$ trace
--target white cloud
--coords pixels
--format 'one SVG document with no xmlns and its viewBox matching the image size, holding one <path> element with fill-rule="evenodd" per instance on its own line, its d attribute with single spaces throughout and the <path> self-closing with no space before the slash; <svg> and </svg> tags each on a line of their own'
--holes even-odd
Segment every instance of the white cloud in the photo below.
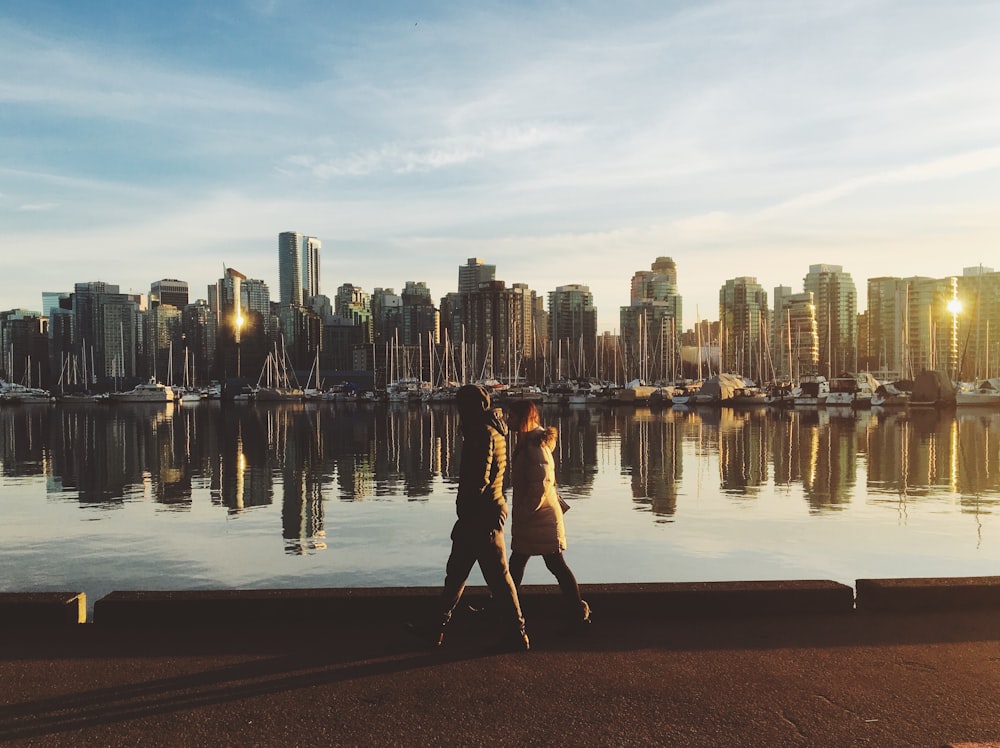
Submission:
<svg viewBox="0 0 1000 748">
<path fill-rule="evenodd" d="M 306 169 L 321 180 L 342 176 L 357 177 L 380 173 L 403 174 L 432 171 L 554 145 L 564 144 L 580 136 L 582 128 L 542 124 L 524 124 L 477 133 L 466 133 L 434 139 L 421 143 L 408 143 L 386 144 L 376 148 L 340 157 L 315 157 L 301 154 L 288 157 L 282 171 L 289 172 L 289 167 Z"/>
<path fill-rule="evenodd" d="M 954 179 L 963 176 L 1000 168 L 1000 146 L 967 152 L 913 164 L 899 168 L 860 176 L 817 191 L 795 197 L 760 212 L 758 218 L 764 219 L 822 206 L 876 185 L 893 185 Z"/>
<path fill-rule="evenodd" d="M 39 203 L 37 204 L 22 204 L 15 209 L 19 212 L 45 212 L 53 210 L 60 206 L 56 203 Z"/>
</svg>

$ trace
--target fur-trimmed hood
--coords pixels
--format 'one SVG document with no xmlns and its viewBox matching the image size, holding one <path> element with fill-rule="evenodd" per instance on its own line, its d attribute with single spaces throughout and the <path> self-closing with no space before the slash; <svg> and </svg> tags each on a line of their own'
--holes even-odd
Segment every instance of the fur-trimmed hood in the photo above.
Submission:
<svg viewBox="0 0 1000 748">
<path fill-rule="evenodd" d="M 525 439 L 527 443 L 535 444 L 539 446 L 546 447 L 549 451 L 553 450 L 556 444 L 558 435 L 558 428 L 551 426 L 548 426 L 523 434 L 521 438 Z"/>
</svg>

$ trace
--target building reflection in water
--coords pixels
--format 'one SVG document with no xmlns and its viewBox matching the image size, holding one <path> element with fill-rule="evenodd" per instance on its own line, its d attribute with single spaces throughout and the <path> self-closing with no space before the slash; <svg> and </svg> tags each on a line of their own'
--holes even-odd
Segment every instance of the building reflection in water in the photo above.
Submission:
<svg viewBox="0 0 1000 748">
<path fill-rule="evenodd" d="M 281 501 L 281 536 L 288 554 L 312 553 L 327 547 L 325 515 L 332 501 L 426 500 L 454 492 L 461 441 L 457 413 L 450 406 L 247 405 L 207 403 L 179 407 L 107 405 L 9 406 L 0 408 L 0 468 L 4 482 L 44 475 L 50 496 L 89 507 L 111 508 L 144 499 L 167 511 L 185 512 L 202 498 L 234 515 Z M 545 408 L 542 419 L 560 430 L 555 456 L 560 487 L 571 500 L 591 500 L 598 477 L 619 481 L 636 509 L 650 512 L 658 522 L 672 522 L 684 497 L 711 490 L 740 503 L 781 495 L 781 487 L 800 486 L 810 513 L 838 511 L 859 500 L 900 505 L 929 496 L 951 495 L 965 512 L 989 511 L 1000 496 L 1000 413 L 986 411 L 866 412 L 613 408 Z"/>
<path fill-rule="evenodd" d="M 692 418 L 673 410 L 652 410 L 639 408 L 632 412 L 615 412 L 620 420 L 622 470 L 629 475 L 633 501 L 640 506 L 646 506 L 660 519 L 670 519 L 676 514 L 678 489 L 682 474 L 681 444 L 686 428 L 697 433 L 701 419 Z"/>
</svg>

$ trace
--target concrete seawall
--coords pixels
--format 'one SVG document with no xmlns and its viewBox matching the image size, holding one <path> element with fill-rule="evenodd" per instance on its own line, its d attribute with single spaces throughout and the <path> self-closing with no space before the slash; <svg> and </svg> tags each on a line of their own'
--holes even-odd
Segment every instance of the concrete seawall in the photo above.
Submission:
<svg viewBox="0 0 1000 748">
<path fill-rule="evenodd" d="M 841 615 L 890 612 L 944 612 L 952 610 L 1000 610 L 1000 577 L 870 579 L 857 580 L 855 588 L 830 580 L 652 583 L 581 585 L 582 594 L 602 616 L 658 619 L 759 617 L 764 616 Z M 439 587 L 384 588 L 234 589 L 178 591 L 115 591 L 96 601 L 92 623 L 102 627 L 252 626 L 296 623 L 353 624 L 411 618 L 434 610 Z M 0 627 L 15 628 L 65 626 L 86 622 L 86 597 L 84 592 L 0 593 Z M 526 617 L 558 615 L 563 602 L 555 585 L 524 586 L 521 596 Z M 474 605 L 488 599 L 485 588 L 469 587 L 464 600 Z"/>
</svg>

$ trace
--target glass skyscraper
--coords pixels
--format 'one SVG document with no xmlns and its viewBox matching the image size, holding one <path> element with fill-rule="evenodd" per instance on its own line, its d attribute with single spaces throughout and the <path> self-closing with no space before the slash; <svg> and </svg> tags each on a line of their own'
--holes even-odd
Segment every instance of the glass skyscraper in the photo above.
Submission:
<svg viewBox="0 0 1000 748">
<path fill-rule="evenodd" d="M 303 299 L 302 267 L 303 237 L 299 232 L 288 231 L 279 234 L 279 305 L 302 305 Z"/>
</svg>

